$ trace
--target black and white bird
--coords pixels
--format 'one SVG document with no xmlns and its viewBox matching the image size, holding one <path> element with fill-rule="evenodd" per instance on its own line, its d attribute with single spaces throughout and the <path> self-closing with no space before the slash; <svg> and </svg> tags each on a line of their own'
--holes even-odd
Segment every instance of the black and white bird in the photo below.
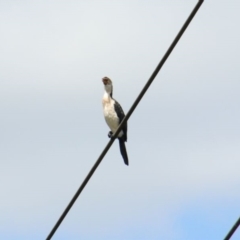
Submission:
<svg viewBox="0 0 240 240">
<path fill-rule="evenodd" d="M 110 139 L 112 136 L 116 131 L 121 122 L 125 116 L 125 115 L 119 103 L 112 97 L 113 93 L 113 87 L 112 82 L 108 77 L 104 77 L 102 80 L 103 82 L 105 91 L 103 97 L 102 101 L 103 107 L 103 111 L 106 122 L 108 125 L 111 131 L 107 134 Z M 125 164 L 128 165 L 128 157 L 125 145 L 125 143 L 127 140 L 127 122 L 123 127 L 118 136 L 120 151 L 123 158 Z"/>
</svg>

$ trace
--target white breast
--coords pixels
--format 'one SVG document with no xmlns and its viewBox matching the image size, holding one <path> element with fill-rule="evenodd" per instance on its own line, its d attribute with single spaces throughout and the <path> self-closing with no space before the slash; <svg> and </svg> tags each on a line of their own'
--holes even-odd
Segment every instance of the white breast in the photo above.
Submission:
<svg viewBox="0 0 240 240">
<path fill-rule="evenodd" d="M 105 119 L 106 122 L 113 133 L 115 133 L 119 125 L 119 120 L 115 111 L 114 106 L 114 100 L 110 98 L 110 96 L 104 94 L 103 101 L 102 99 L 103 107 L 103 111 Z M 119 136 L 123 136 L 121 135 L 124 133 L 120 132 Z"/>
</svg>

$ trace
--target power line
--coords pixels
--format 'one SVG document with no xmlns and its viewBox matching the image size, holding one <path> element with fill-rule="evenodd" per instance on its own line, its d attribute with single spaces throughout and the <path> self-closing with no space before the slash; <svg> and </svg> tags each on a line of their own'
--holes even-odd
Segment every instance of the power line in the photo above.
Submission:
<svg viewBox="0 0 240 240">
<path fill-rule="evenodd" d="M 121 130 L 126 121 L 128 120 L 135 109 L 148 89 L 160 70 L 167 59 L 176 45 L 186 29 L 204 1 L 205 0 L 199 0 L 182 27 L 170 46 L 165 54 L 152 74 L 144 87 L 135 101 L 123 120 L 119 126 L 117 130 L 104 149 L 86 177 L 73 197 L 53 228 L 47 237 L 46 240 L 50 240 L 67 214 L 90 179 L 105 155 L 108 151 Z"/>
<path fill-rule="evenodd" d="M 239 218 L 233 226 L 227 235 L 224 239 L 225 240 L 229 240 L 237 229 L 239 227 L 240 223 L 240 216 Z"/>
</svg>

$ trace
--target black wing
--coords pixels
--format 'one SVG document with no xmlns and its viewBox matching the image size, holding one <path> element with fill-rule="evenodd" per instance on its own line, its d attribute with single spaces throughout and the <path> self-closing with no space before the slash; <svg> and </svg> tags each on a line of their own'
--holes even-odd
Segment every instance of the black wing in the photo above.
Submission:
<svg viewBox="0 0 240 240">
<path fill-rule="evenodd" d="M 119 119 L 119 124 L 120 124 L 125 116 L 124 112 L 120 104 L 114 99 L 115 102 L 114 107 L 115 110 Z M 127 123 L 125 123 L 122 129 L 123 133 L 124 133 L 123 137 L 122 137 L 124 141 L 127 141 Z"/>
</svg>

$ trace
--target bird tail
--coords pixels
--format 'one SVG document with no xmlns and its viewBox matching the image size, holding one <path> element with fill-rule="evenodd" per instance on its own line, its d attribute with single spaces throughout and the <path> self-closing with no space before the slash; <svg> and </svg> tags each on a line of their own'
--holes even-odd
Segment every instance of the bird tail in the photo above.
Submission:
<svg viewBox="0 0 240 240">
<path fill-rule="evenodd" d="M 128 161 L 128 157 L 125 145 L 125 141 L 121 138 L 119 138 L 119 142 L 120 150 L 122 156 L 125 164 L 128 165 L 129 164 Z"/>
</svg>

